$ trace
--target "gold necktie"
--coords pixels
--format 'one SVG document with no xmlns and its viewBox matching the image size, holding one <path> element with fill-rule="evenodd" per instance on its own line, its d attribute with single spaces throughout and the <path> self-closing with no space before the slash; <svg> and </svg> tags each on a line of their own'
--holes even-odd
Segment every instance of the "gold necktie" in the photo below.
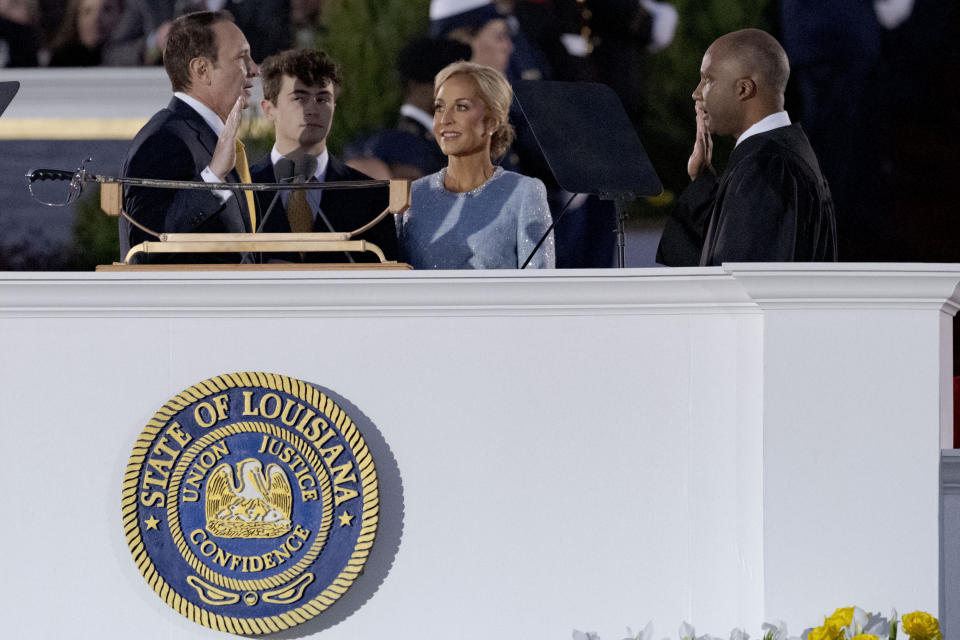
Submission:
<svg viewBox="0 0 960 640">
<path fill-rule="evenodd" d="M 236 141 L 236 169 L 242 182 L 251 183 L 252 180 L 247 159 L 242 141 L 238 139 Z M 247 203 L 251 226 L 251 231 L 255 233 L 256 227 L 256 215 L 254 195 L 252 191 L 247 190 L 243 192 Z"/>
<path fill-rule="evenodd" d="M 306 198 L 306 190 L 302 189 L 297 189 L 292 191 L 288 200 L 287 207 L 287 216 L 291 231 L 295 233 L 304 233 L 311 232 L 313 227 L 313 212 Z"/>
</svg>

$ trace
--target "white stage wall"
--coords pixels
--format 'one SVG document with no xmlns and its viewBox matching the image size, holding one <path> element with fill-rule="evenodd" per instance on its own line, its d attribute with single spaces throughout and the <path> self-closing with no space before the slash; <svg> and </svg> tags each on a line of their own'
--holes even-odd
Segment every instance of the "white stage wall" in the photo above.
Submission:
<svg viewBox="0 0 960 640">
<path fill-rule="evenodd" d="M 658 637 L 674 636 L 681 620 L 723 637 L 736 625 L 756 635 L 763 620 L 786 619 L 795 634 L 849 603 L 884 610 L 938 609 L 939 460 L 950 431 L 950 315 L 956 310 L 960 265 L 727 265 L 701 269 L 520 272 L 0 274 L 0 422 L 6 455 L 0 468 L 0 508 L 9 518 L 0 535 L 0 609 L 6 637 L 187 639 L 220 636 L 174 613 L 139 577 L 120 524 L 120 483 L 134 442 L 152 413 L 181 390 L 215 375 L 238 371 L 278 372 L 331 389 L 366 418 L 384 495 L 381 528 L 366 573 L 332 610 L 280 637 L 365 638 L 569 638 L 573 628 L 596 630 L 607 640 L 654 619 Z"/>
</svg>

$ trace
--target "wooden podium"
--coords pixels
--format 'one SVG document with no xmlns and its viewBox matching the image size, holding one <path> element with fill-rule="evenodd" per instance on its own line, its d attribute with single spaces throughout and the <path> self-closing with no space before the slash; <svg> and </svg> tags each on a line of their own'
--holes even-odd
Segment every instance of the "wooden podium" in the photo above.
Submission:
<svg viewBox="0 0 960 640">
<path fill-rule="evenodd" d="M 593 630 L 610 640 L 653 619 L 657 637 L 670 636 L 684 619 L 700 632 L 724 636 L 736 625 L 758 634 L 762 620 L 785 619 L 793 636 L 842 605 L 883 611 L 940 610 L 940 450 L 951 446 L 950 320 L 959 302 L 960 265 L 808 265 L 730 264 L 715 268 L 498 272 L 247 270 L 114 270 L 95 273 L 0 273 L 0 406 L 3 410 L 2 533 L 0 612 L 6 637 L 203 638 L 218 635 L 178 615 L 156 596 L 138 573 L 124 538 L 120 505 L 125 466 L 142 427 L 166 400 L 199 381 L 229 372 L 262 371 L 284 374 L 334 390 L 364 420 L 381 481 L 381 528 L 364 574 L 332 609 L 280 638 L 569 638 L 573 628 Z"/>
<path fill-rule="evenodd" d="M 224 272 L 250 272 L 331 271 L 378 271 L 413 270 L 409 264 L 397 262 L 387 262 L 383 263 L 286 263 L 264 264 L 183 264 L 171 265 L 132 264 L 116 263 L 108 265 L 99 265 L 95 268 L 97 272 L 189 272 L 197 271 Z"/>
<path fill-rule="evenodd" d="M 401 214 L 409 208 L 411 199 L 410 180 L 392 179 L 388 181 L 389 194 L 387 207 L 377 216 L 359 228 L 348 232 L 311 233 L 160 233 L 149 229 L 128 215 L 123 209 L 122 183 L 119 179 L 94 176 L 99 182 L 101 209 L 111 217 L 123 216 L 133 225 L 157 239 L 140 243 L 130 248 L 122 262 L 99 266 L 96 271 L 124 271 L 135 265 L 130 260 L 141 255 L 173 255 L 189 256 L 210 253 L 262 253 L 268 257 L 272 253 L 345 252 L 372 253 L 378 258 L 381 269 L 411 269 L 409 265 L 387 260 L 381 249 L 376 245 L 358 237 L 388 216 Z M 312 270 L 370 268 L 361 266 L 353 267 L 353 263 L 337 264 L 303 264 L 299 270 Z M 216 270 L 202 264 L 190 264 L 184 257 L 183 264 L 171 270 Z M 343 186 L 348 183 L 332 184 L 286 184 L 283 188 L 294 188 Z M 271 186 L 263 184 L 230 185 L 236 188 L 265 190 Z M 222 268 L 239 270 L 262 269 L 258 265 L 228 265 Z M 133 270 L 158 270 L 153 265 Z M 266 270 L 285 268 L 267 264 Z M 171 181 L 154 181 L 158 183 L 179 184 Z M 364 181 L 367 186 L 377 181 Z"/>
</svg>

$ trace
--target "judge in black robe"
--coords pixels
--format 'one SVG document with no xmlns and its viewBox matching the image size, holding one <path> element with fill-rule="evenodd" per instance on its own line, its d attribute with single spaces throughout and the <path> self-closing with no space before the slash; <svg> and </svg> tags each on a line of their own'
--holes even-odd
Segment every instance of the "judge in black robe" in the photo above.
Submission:
<svg viewBox="0 0 960 640">
<path fill-rule="evenodd" d="M 798 123 L 748 137 L 731 154 L 727 168 L 718 179 L 711 170 L 703 171 L 679 198 L 677 207 L 665 228 L 658 253 L 658 261 L 671 266 L 718 265 L 724 262 L 760 261 L 765 262 L 833 261 L 837 260 L 834 210 L 829 188 L 806 136 Z"/>
<path fill-rule="evenodd" d="M 832 198 L 809 141 L 799 124 L 791 124 L 781 106 L 789 68 L 785 54 L 775 39 L 760 30 L 748 29 L 719 38 L 707 51 L 701 71 L 701 81 L 693 95 L 697 107 L 698 137 L 687 169 L 694 181 L 685 189 L 662 234 L 657 261 L 670 266 L 718 265 L 728 261 L 790 262 L 795 261 L 836 261 L 836 230 Z M 737 137 L 739 142 L 730 157 L 728 166 L 718 180 L 711 165 L 712 133 Z"/>
</svg>

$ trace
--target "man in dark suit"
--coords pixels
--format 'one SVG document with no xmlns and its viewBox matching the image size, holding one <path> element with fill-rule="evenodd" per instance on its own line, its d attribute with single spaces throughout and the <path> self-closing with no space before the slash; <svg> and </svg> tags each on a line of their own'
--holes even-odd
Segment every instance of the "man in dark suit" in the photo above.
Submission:
<svg viewBox="0 0 960 640">
<path fill-rule="evenodd" d="M 252 59 L 246 39 L 228 12 L 198 12 L 178 18 L 172 26 L 164 62 L 175 96 L 166 108 L 154 115 L 135 137 L 122 166 L 121 175 L 127 177 L 222 183 L 242 181 L 238 173 L 237 134 L 243 108 L 247 106 L 253 80 L 260 72 Z M 156 233 L 215 232 L 248 232 L 252 230 L 252 197 L 246 198 L 246 193 L 227 190 L 183 190 L 127 186 L 123 198 L 124 210 L 133 220 Z M 154 237 L 122 218 L 119 225 L 121 257 L 125 257 L 130 247 Z M 150 261 L 179 262 L 240 262 L 240 254 L 196 254 L 191 257 L 157 254 Z"/>
<path fill-rule="evenodd" d="M 293 163 L 298 167 L 316 168 L 302 179 L 326 182 L 369 180 L 368 176 L 345 165 L 326 150 L 326 139 L 332 123 L 341 77 L 338 65 L 324 53 L 313 50 L 289 50 L 268 58 L 263 62 L 262 75 L 264 99 L 261 104 L 265 117 L 275 125 L 276 141 L 272 153 L 250 168 L 253 182 L 278 182 L 276 168 L 278 162 Z M 387 208 L 389 191 L 384 187 L 370 188 L 280 191 L 274 203 L 274 193 L 257 191 L 259 212 L 267 220 L 257 219 L 264 232 L 348 232 L 360 228 Z M 389 259 L 397 259 L 397 245 L 394 220 L 388 217 L 358 237 L 376 244 Z M 305 254 L 303 262 L 370 262 L 379 260 L 373 253 L 354 253 L 349 257 L 341 252 Z M 302 257 L 283 254 L 282 259 L 299 262 Z"/>
<path fill-rule="evenodd" d="M 756 29 L 746 29 L 722 36 L 707 49 L 701 65 L 700 81 L 693 94 L 697 123 L 697 138 L 687 167 L 692 183 L 684 190 L 661 238 L 657 261 L 668 266 L 718 265 L 724 262 L 824 262 L 837 260 L 836 229 L 832 197 L 812 148 L 800 125 L 791 122 L 784 108 L 784 93 L 789 75 L 789 64 L 783 48 L 771 35 Z M 737 142 L 724 171 L 718 179 L 712 166 L 712 134 L 732 136 Z"/>
</svg>

